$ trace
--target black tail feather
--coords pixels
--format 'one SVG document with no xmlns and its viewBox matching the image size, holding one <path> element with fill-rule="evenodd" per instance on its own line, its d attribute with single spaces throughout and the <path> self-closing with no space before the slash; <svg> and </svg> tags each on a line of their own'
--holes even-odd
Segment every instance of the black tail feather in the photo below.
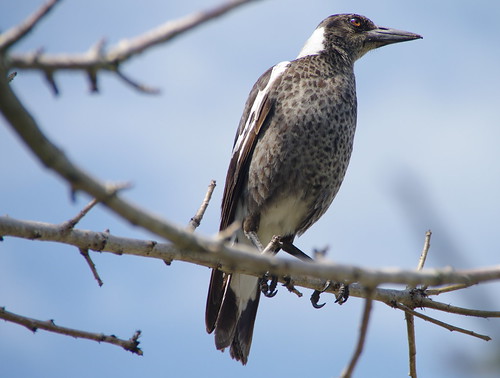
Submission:
<svg viewBox="0 0 500 378">
<path fill-rule="evenodd" d="M 212 333 L 215 328 L 219 312 L 220 311 L 224 294 L 226 274 L 220 270 L 214 268 L 212 271 L 208 294 L 207 298 L 205 318 L 206 325 L 206 329 L 208 333 Z"/>
</svg>

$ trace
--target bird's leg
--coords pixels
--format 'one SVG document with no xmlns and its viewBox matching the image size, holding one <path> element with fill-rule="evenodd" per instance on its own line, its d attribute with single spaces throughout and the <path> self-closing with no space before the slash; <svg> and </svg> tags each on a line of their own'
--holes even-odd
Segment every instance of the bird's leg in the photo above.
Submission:
<svg viewBox="0 0 500 378">
<path fill-rule="evenodd" d="M 250 241 L 254 246 L 256 248 L 261 252 L 265 251 L 264 250 L 264 248 L 256 232 L 254 231 L 245 231 L 244 233 L 245 235 Z"/>
<path fill-rule="evenodd" d="M 256 232 L 254 231 L 245 231 L 245 235 L 258 250 L 262 253 L 267 253 L 276 254 L 280 248 L 275 246 L 280 237 L 274 237 L 268 245 L 264 248 Z M 278 280 L 276 276 L 270 276 L 267 271 L 259 280 L 259 284 L 261 292 L 268 298 L 274 297 L 277 293 L 277 288 L 276 290 Z M 267 282 L 270 280 L 270 283 Z"/>
<path fill-rule="evenodd" d="M 299 259 L 303 261 L 313 261 L 313 259 L 293 244 L 291 239 L 288 237 L 284 237 L 280 239 L 281 245 L 280 245 L 282 250 Z"/>
<path fill-rule="evenodd" d="M 307 261 L 309 262 L 314 260 L 293 244 L 290 238 L 285 237 L 281 239 L 281 249 L 286 252 L 295 257 L 303 261 Z M 327 281 L 323 289 L 314 291 L 310 298 L 313 308 L 319 309 L 323 307 L 326 303 L 318 304 L 320 297 L 321 293 L 322 293 L 330 287 L 332 281 Z M 337 297 L 337 302 L 341 304 L 346 301 L 340 302 L 339 297 Z"/>
</svg>

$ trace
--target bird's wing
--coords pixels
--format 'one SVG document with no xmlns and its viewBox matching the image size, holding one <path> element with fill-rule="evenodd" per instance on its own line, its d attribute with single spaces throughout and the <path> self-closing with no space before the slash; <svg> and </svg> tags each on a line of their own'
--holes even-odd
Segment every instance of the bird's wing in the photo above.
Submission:
<svg viewBox="0 0 500 378">
<path fill-rule="evenodd" d="M 260 77 L 253 87 L 247 100 L 234 142 L 232 155 L 227 174 L 222 204 L 220 231 L 226 228 L 234 221 L 238 201 L 241 196 L 246 175 L 251 155 L 263 125 L 267 120 L 275 101 L 275 89 L 281 80 L 282 73 L 289 67 L 290 62 L 281 62 L 268 70 Z M 213 331 L 218 318 L 229 277 L 221 270 L 213 269 L 209 289 L 206 308 L 206 326 L 209 333 Z"/>
<path fill-rule="evenodd" d="M 268 118 L 275 101 L 275 90 L 281 81 L 282 76 L 285 70 L 290 66 L 290 62 L 286 61 L 274 66 L 265 72 L 258 80 L 252 88 L 243 113 L 234 142 L 231 161 L 227 173 L 223 198 L 222 206 L 220 230 L 224 230 L 234 221 L 236 207 L 242 192 L 242 188 L 246 175 L 246 170 L 250 161 L 251 154 L 254 148 L 263 125 Z"/>
</svg>

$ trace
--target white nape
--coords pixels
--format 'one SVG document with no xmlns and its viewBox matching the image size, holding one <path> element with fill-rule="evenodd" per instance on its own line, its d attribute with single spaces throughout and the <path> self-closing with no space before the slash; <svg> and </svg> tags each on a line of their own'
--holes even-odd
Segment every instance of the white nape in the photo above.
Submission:
<svg viewBox="0 0 500 378">
<path fill-rule="evenodd" d="M 317 55 L 321 52 L 325 50 L 324 39 L 324 31 L 325 31 L 324 27 L 318 27 L 312 34 L 306 42 L 296 59 L 311 55 Z"/>
</svg>

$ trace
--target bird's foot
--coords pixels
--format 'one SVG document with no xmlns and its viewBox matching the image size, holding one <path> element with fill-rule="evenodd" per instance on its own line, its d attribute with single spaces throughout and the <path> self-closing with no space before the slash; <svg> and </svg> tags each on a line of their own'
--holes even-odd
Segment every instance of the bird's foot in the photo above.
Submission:
<svg viewBox="0 0 500 378">
<path fill-rule="evenodd" d="M 278 281 L 277 277 L 272 275 L 269 281 L 269 274 L 267 273 L 261 278 L 259 283 L 261 292 L 267 297 L 270 298 L 274 297 L 277 293 L 277 289 L 276 289 Z M 269 283 L 267 282 L 270 281 Z"/>
<path fill-rule="evenodd" d="M 344 283 L 340 283 L 340 287 L 339 288 L 337 296 L 336 294 L 336 299 L 335 303 L 337 303 L 340 305 L 341 305 L 346 302 L 349 297 L 349 285 Z"/>
<path fill-rule="evenodd" d="M 320 295 L 330 287 L 332 286 L 336 289 L 338 286 L 338 292 L 336 296 L 336 301 L 334 302 L 340 305 L 346 302 L 349 297 L 349 286 L 348 284 L 336 282 L 332 284 L 332 281 L 327 281 L 324 287 L 320 290 L 315 290 L 311 296 L 310 300 L 314 308 L 319 309 L 323 307 L 326 303 L 318 304 L 320 299 Z"/>
<path fill-rule="evenodd" d="M 315 290 L 311 296 L 310 301 L 311 299 L 311 303 L 314 308 L 319 309 L 323 307 L 326 303 L 320 304 L 318 304 L 320 297 L 321 293 L 322 293 L 330 287 L 332 281 L 328 280 L 322 290 Z"/>
</svg>

